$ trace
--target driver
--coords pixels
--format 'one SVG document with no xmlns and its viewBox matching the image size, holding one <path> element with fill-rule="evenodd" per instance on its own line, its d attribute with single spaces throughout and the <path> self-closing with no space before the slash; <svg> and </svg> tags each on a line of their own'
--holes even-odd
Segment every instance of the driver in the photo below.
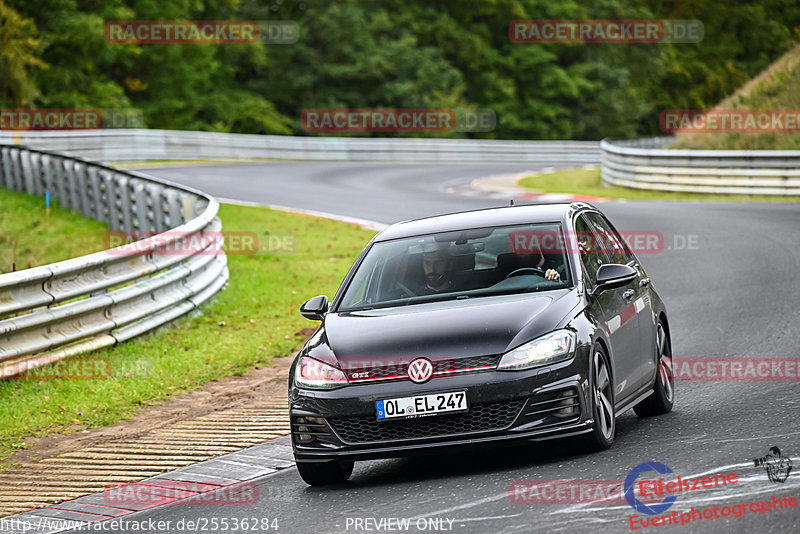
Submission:
<svg viewBox="0 0 800 534">
<path fill-rule="evenodd" d="M 445 250 L 440 248 L 423 254 L 423 266 L 425 278 L 425 285 L 423 289 L 423 294 L 431 294 L 447 292 L 455 289 L 455 285 L 452 279 L 453 269 L 453 259 Z"/>
<path fill-rule="evenodd" d="M 550 268 L 546 270 L 542 269 L 545 263 L 545 258 L 540 249 L 538 249 L 532 253 L 526 254 L 518 254 L 522 260 L 523 267 L 534 268 L 544 272 L 544 277 L 548 280 L 560 280 L 560 275 L 557 270 Z"/>
</svg>

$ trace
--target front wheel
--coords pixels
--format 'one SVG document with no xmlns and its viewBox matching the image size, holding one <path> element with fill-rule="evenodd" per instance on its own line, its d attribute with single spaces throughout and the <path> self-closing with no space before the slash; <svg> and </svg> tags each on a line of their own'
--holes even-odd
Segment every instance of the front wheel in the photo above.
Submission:
<svg viewBox="0 0 800 534">
<path fill-rule="evenodd" d="M 591 451 L 600 451 L 609 449 L 614 441 L 615 431 L 615 416 L 613 378 L 610 372 L 610 361 L 601 347 L 598 345 L 593 348 L 592 365 L 592 399 L 594 424 L 589 439 L 588 446 Z"/>
<path fill-rule="evenodd" d="M 672 361 L 670 342 L 660 320 L 657 327 L 656 346 L 656 352 L 658 356 L 658 370 L 652 394 L 633 408 L 635 412 L 640 417 L 660 415 L 665 414 L 671 411 L 674 403 L 674 371 Z"/>
<path fill-rule="evenodd" d="M 338 460 L 323 463 L 311 462 L 298 462 L 296 465 L 301 478 L 309 485 L 314 486 L 341 483 L 347 481 L 351 475 L 354 467 L 354 461 L 346 461 Z"/>
</svg>

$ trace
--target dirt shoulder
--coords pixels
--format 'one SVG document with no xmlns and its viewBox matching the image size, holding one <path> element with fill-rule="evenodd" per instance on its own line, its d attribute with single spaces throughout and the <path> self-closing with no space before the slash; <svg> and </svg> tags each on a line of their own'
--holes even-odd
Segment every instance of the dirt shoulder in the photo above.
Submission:
<svg viewBox="0 0 800 534">
<path fill-rule="evenodd" d="M 156 429 L 216 412 L 250 404 L 257 400 L 286 397 L 288 371 L 295 354 L 287 357 L 273 359 L 272 365 L 254 369 L 242 376 L 231 377 L 206 384 L 202 389 L 180 396 L 161 405 L 147 407 L 134 417 L 111 426 L 78 431 L 74 433 L 56 434 L 41 438 L 26 438 L 34 444 L 18 452 L 0 463 L 0 470 L 92 446 L 104 445 L 118 441 L 134 439 Z"/>
</svg>

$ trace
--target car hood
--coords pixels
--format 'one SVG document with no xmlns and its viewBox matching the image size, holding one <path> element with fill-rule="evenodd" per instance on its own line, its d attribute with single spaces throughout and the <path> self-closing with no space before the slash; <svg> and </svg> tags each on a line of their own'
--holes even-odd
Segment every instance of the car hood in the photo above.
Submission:
<svg viewBox="0 0 800 534">
<path fill-rule="evenodd" d="M 308 343 L 308 355 L 333 364 L 338 360 L 341 366 L 376 358 L 398 360 L 407 360 L 420 356 L 454 359 L 465 357 L 499 354 L 557 328 L 578 303 L 577 291 L 565 289 L 546 292 L 486 297 L 476 299 L 435 302 L 410 306 L 341 313 L 328 313 L 322 326 Z"/>
</svg>

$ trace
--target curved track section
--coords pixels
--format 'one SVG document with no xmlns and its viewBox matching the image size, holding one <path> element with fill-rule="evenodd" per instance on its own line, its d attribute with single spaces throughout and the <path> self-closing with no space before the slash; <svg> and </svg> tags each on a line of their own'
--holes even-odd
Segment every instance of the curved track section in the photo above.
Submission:
<svg viewBox="0 0 800 534">
<path fill-rule="evenodd" d="M 630 532 L 629 518 L 636 512 L 625 502 L 558 502 L 552 498 L 536 503 L 516 501 L 509 492 L 518 481 L 623 481 L 630 470 L 642 462 L 659 461 L 684 477 L 735 471 L 740 483 L 728 488 L 680 495 L 670 511 L 687 512 L 693 507 L 726 506 L 800 494 L 800 476 L 793 472 L 785 483 L 774 483 L 752 461 L 776 445 L 798 465 L 800 453 L 799 388 L 796 380 L 678 381 L 675 411 L 663 417 L 641 419 L 629 412 L 619 418 L 615 445 L 608 451 L 587 456 L 572 442 L 546 442 L 487 452 L 469 451 L 411 459 L 359 463 L 349 484 L 325 488 L 307 488 L 293 468 L 254 480 L 261 493 L 257 503 L 245 506 L 166 506 L 130 514 L 130 520 L 173 521 L 166 531 L 179 533 L 178 522 L 214 518 L 277 518 L 282 533 L 369 532 L 393 518 L 410 520 L 409 532 L 423 532 L 419 525 L 438 525 L 447 532 L 575 532 L 598 527 L 611 532 Z M 800 204 L 608 202 L 601 207 L 622 230 L 659 230 L 665 238 L 662 250 L 639 257 L 668 305 L 675 360 L 720 357 L 744 363 L 749 357 L 800 357 L 796 331 L 800 318 Z M 312 210 L 391 223 L 401 219 L 506 204 L 499 199 L 447 194 L 482 175 L 529 170 L 528 166 L 432 165 L 385 165 L 350 163 L 275 163 L 157 169 L 154 173 L 225 198 Z M 800 518 L 796 508 L 714 519 L 666 530 L 715 532 L 798 531 Z"/>
</svg>

